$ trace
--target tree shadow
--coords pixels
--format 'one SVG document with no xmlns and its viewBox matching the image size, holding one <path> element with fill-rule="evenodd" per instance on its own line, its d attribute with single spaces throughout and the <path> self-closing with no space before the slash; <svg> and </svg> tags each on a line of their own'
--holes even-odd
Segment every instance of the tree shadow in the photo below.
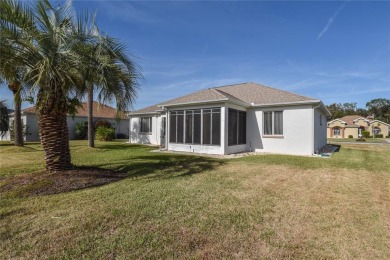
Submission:
<svg viewBox="0 0 390 260">
<path fill-rule="evenodd" d="M 127 174 L 106 169 L 95 167 L 76 166 L 71 170 L 69 170 L 55 173 L 44 171 L 37 173 L 30 173 L 17 175 L 3 180 L 3 184 L 0 188 L 0 195 L 15 197 L 29 197 L 33 196 L 57 194 L 94 187 L 100 186 L 121 180 L 127 177 Z"/>
<path fill-rule="evenodd" d="M 132 178 L 145 177 L 149 179 L 164 179 L 189 176 L 207 171 L 213 170 L 225 164 L 224 160 L 213 158 L 187 155 L 157 154 L 150 156 L 137 156 L 131 161 L 123 161 L 108 165 L 109 164 L 102 164 L 98 167 L 105 167 L 109 166 L 116 171 L 119 172 L 127 173 L 128 178 Z"/>
</svg>

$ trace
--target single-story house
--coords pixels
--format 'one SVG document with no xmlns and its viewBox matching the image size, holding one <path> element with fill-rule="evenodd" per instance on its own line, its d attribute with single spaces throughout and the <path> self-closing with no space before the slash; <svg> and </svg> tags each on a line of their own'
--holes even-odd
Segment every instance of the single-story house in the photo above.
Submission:
<svg viewBox="0 0 390 260">
<path fill-rule="evenodd" d="M 362 116 L 358 115 L 351 115 L 335 119 L 327 123 L 327 138 L 348 138 L 350 135 L 354 138 L 360 138 L 362 135 L 362 131 L 369 131 L 371 136 L 381 134 L 385 137 L 389 135 L 389 129 L 390 125 L 384 122 L 378 120 L 374 120 L 371 116 L 366 118 Z"/>
<path fill-rule="evenodd" d="M 331 114 L 320 100 L 253 83 L 243 83 L 241 84 L 231 85 L 206 89 L 151 106 L 129 113 L 130 121 L 130 143 L 158 145 L 167 150 L 214 154 L 228 154 L 251 151 L 256 152 L 277 153 L 301 155 L 311 155 L 316 153 L 327 143 L 326 136 L 326 123 Z"/>
<path fill-rule="evenodd" d="M 116 134 L 123 134 L 127 139 L 129 132 L 128 118 L 122 113 L 118 118 L 116 109 L 112 107 L 94 102 L 93 105 L 93 109 L 94 123 L 98 120 L 104 120 L 109 122 L 115 128 Z M 22 124 L 27 126 L 27 133 L 25 136 L 25 141 L 40 141 L 38 123 L 38 117 L 36 113 L 35 107 L 29 107 L 21 111 L 22 116 Z M 67 120 L 69 132 L 69 139 L 72 140 L 76 138 L 75 131 L 75 127 L 77 123 L 82 122 L 87 122 L 88 112 L 87 103 L 82 103 L 81 106 L 77 110 L 75 116 L 68 115 Z M 9 130 L 2 138 L 0 134 L 0 140 L 10 140 L 10 135 Z M 14 113 L 10 113 L 10 125 L 13 124 Z"/>
</svg>

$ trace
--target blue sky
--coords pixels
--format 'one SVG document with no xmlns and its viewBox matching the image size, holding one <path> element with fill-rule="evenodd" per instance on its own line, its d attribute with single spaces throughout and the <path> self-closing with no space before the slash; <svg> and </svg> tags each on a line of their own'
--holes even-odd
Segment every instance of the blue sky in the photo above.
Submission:
<svg viewBox="0 0 390 260">
<path fill-rule="evenodd" d="M 98 13 L 98 24 L 102 31 L 120 39 L 128 45 L 130 53 L 142 68 L 144 79 L 140 81 L 140 89 L 134 108 L 138 109 L 205 88 L 244 82 L 255 82 L 323 100 L 325 104 L 351 102 L 357 102 L 359 107 L 365 107 L 366 102 L 375 98 L 390 98 L 390 2 L 386 1 L 351 1 L 219 1 L 215 2 L 169 1 L 74 1 L 76 10 L 89 9 Z M 1 99 L 12 100 L 9 90 L 0 88 Z"/>
</svg>

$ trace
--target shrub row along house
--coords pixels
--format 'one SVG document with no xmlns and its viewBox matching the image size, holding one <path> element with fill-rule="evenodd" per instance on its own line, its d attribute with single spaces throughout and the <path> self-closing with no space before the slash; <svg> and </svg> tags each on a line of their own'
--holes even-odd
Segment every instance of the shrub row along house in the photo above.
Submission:
<svg viewBox="0 0 390 260">
<path fill-rule="evenodd" d="M 93 109 L 94 121 L 103 120 L 108 121 L 115 130 L 116 134 L 126 138 L 128 137 L 129 127 L 128 120 L 126 116 L 122 113 L 118 118 L 117 114 L 117 110 L 115 108 L 105 105 L 100 104 L 97 102 L 93 102 Z M 35 107 L 31 107 L 22 110 L 22 122 L 25 127 L 25 132 L 24 130 L 25 141 L 39 141 L 38 116 L 37 118 Z M 78 108 L 76 113 L 74 116 L 68 115 L 67 117 L 67 121 L 69 132 L 69 139 L 76 139 L 76 135 L 75 130 L 76 124 L 80 122 L 87 122 L 88 111 L 87 107 L 87 103 L 81 103 L 82 106 Z M 2 137 L 0 134 L 0 140 L 11 140 L 10 131 L 9 131 Z M 12 112 L 10 115 L 10 125 L 12 125 L 14 116 Z"/>
<path fill-rule="evenodd" d="M 129 113 L 130 121 L 130 143 L 148 144 L 159 145 L 166 150 L 214 154 L 229 154 L 248 151 L 306 155 L 312 155 L 326 145 L 326 128 L 327 119 L 331 114 L 320 100 L 299 95 L 254 83 L 244 83 L 206 89 L 162 103 L 148 107 Z"/>
<path fill-rule="evenodd" d="M 374 136 L 385 137 L 389 135 L 390 125 L 384 122 L 378 120 L 374 120 L 370 117 L 366 118 L 362 116 L 356 115 L 351 115 L 329 121 L 327 125 L 328 125 L 327 134 L 328 138 L 347 138 L 352 136 L 352 138 L 358 138 L 362 137 L 363 131 L 369 131 L 370 136 Z"/>
</svg>

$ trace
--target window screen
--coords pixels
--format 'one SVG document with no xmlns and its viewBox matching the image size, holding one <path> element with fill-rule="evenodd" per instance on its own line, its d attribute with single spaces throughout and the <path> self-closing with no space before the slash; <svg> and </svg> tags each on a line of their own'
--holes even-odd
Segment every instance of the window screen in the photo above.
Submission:
<svg viewBox="0 0 390 260">
<path fill-rule="evenodd" d="M 274 134 L 277 135 L 283 135 L 283 112 L 281 111 L 275 111 L 274 114 Z"/>
<path fill-rule="evenodd" d="M 170 112 L 169 129 L 169 138 L 170 142 L 175 143 L 176 143 L 176 132 L 177 134 L 176 127 L 177 124 L 176 119 L 176 112 Z"/>
<path fill-rule="evenodd" d="M 232 109 L 228 109 L 228 144 L 229 146 L 242 144 L 246 144 L 246 112 L 244 111 L 240 111 Z"/>
<path fill-rule="evenodd" d="M 211 110 L 203 110 L 203 144 L 211 144 Z"/>
<path fill-rule="evenodd" d="M 185 131 L 186 132 L 185 137 L 185 143 L 193 143 L 193 111 L 189 110 L 190 111 L 186 111 Z"/>
<path fill-rule="evenodd" d="M 238 144 L 246 144 L 246 112 L 240 111 L 239 110 L 238 125 Z"/>
<path fill-rule="evenodd" d="M 182 111 L 177 111 L 177 137 L 176 142 L 179 143 L 183 143 L 184 135 L 184 112 Z"/>
<path fill-rule="evenodd" d="M 212 141 L 211 141 L 213 145 L 220 145 L 221 127 L 221 117 L 220 110 L 213 109 L 212 116 Z"/>
<path fill-rule="evenodd" d="M 274 134 L 272 132 L 272 112 L 264 112 L 264 134 L 266 135 L 270 135 Z"/>
<path fill-rule="evenodd" d="M 200 110 L 196 110 L 195 109 L 193 119 L 194 117 L 193 126 L 193 143 L 196 144 L 201 144 L 201 112 Z"/>
</svg>

